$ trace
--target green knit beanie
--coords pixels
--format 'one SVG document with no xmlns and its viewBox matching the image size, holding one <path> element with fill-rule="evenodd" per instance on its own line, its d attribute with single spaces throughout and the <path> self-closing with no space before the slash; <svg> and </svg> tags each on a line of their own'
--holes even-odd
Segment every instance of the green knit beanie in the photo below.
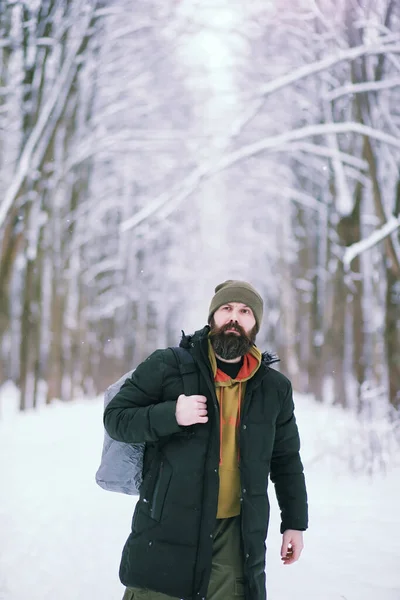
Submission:
<svg viewBox="0 0 400 600">
<path fill-rule="evenodd" d="M 211 301 L 209 309 L 208 322 L 209 323 L 215 311 L 221 306 L 230 302 L 237 302 L 242 303 L 252 309 L 256 322 L 257 332 L 259 329 L 261 324 L 263 312 L 263 300 L 256 290 L 248 282 L 233 280 L 228 280 L 218 285 L 215 289 L 215 294 Z"/>
</svg>

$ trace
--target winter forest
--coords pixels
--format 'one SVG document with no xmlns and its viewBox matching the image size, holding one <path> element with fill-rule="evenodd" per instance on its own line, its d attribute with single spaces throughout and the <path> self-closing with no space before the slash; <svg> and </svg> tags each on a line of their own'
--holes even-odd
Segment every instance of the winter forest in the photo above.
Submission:
<svg viewBox="0 0 400 600">
<path fill-rule="evenodd" d="M 394 0 L 303 0 L 237 1 L 151 0 L 132 2 L 83 0 L 3 0 L 0 4 L 0 329 L 1 351 L 0 383 L 12 379 L 20 389 L 20 410 L 36 406 L 42 389 L 49 404 L 53 399 L 72 400 L 77 393 L 96 394 L 158 347 L 176 344 L 183 327 L 187 332 L 204 324 L 214 285 L 228 278 L 248 279 L 264 294 L 267 315 L 257 343 L 277 353 L 296 390 L 361 413 L 378 409 L 395 420 L 400 401 L 400 5 Z"/>
</svg>

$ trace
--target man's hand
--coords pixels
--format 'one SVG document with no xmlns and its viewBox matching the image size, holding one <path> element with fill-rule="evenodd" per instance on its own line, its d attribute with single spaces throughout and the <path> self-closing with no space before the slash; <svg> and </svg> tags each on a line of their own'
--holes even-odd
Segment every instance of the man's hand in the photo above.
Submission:
<svg viewBox="0 0 400 600">
<path fill-rule="evenodd" d="M 208 421 L 206 401 L 207 402 L 206 396 L 200 395 L 196 395 L 186 396 L 182 393 L 178 398 L 176 408 L 176 419 L 179 425 L 184 426 L 189 426 L 198 423 L 205 423 Z"/>
<path fill-rule="evenodd" d="M 295 562 L 299 559 L 304 546 L 303 541 L 303 532 L 301 531 L 287 529 L 283 534 L 281 552 L 281 559 L 286 566 Z"/>
</svg>

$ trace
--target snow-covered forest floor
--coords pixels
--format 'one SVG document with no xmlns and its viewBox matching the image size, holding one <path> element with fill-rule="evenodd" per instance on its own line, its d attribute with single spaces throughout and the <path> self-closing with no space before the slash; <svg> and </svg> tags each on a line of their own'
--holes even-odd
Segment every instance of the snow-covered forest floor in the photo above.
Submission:
<svg viewBox="0 0 400 600">
<path fill-rule="evenodd" d="M 121 600 L 123 589 L 118 580 L 118 569 L 121 550 L 129 531 L 135 498 L 107 492 L 97 487 L 94 481 L 102 447 L 102 401 L 83 399 L 70 404 L 59 403 L 20 415 L 9 409 L 14 395 L 12 388 L 4 388 L 0 400 L 2 419 L 0 423 L 0 600 Z M 297 416 L 301 431 L 310 502 L 310 527 L 305 536 L 305 548 L 301 561 L 290 567 L 281 566 L 279 557 L 280 541 L 278 512 L 272 489 L 271 496 L 273 511 L 268 544 L 268 600 L 400 600 L 400 513 L 398 509 L 399 468 L 389 444 L 385 444 L 386 471 L 368 476 L 351 470 L 350 454 L 360 452 L 367 433 L 349 415 L 331 407 L 317 405 L 309 398 L 296 396 Z M 388 439 L 388 433 L 380 432 L 377 440 Z"/>
</svg>

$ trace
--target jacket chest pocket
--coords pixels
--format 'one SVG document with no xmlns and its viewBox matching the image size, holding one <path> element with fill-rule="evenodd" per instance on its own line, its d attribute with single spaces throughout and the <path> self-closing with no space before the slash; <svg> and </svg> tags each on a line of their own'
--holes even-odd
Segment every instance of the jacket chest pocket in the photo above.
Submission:
<svg viewBox="0 0 400 600">
<path fill-rule="evenodd" d="M 157 475 L 155 481 L 153 493 L 150 508 L 150 517 L 159 522 L 161 519 L 166 497 L 172 474 L 172 469 L 169 463 L 164 457 L 160 462 Z"/>
<path fill-rule="evenodd" d="M 269 462 L 271 459 L 273 444 L 274 443 L 275 429 L 273 425 L 268 423 L 252 423 L 246 422 L 245 428 L 241 435 L 246 438 L 243 442 L 243 446 L 245 447 L 247 458 L 251 461 L 256 461 Z"/>
</svg>

